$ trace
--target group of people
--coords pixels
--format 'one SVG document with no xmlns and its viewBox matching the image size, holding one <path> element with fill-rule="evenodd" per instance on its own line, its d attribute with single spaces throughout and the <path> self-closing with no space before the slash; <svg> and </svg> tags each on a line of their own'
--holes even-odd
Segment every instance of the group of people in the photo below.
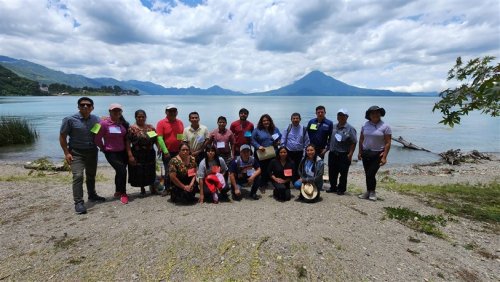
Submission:
<svg viewBox="0 0 500 282">
<path fill-rule="evenodd" d="M 166 117 L 158 122 L 156 127 L 147 123 L 147 113 L 143 110 L 136 110 L 135 123 L 131 125 L 123 116 L 123 107 L 115 102 L 109 106 L 109 116 L 101 118 L 91 114 L 94 108 L 93 100 L 84 96 L 78 100 L 79 112 L 63 119 L 59 140 L 67 162 L 71 167 L 73 178 L 72 188 L 76 214 L 87 213 L 83 198 L 83 182 L 85 177 L 89 202 L 102 202 L 107 200 L 96 193 L 95 178 L 97 167 L 98 150 L 102 151 L 115 172 L 115 196 L 125 205 L 130 200 L 127 191 L 127 171 L 129 185 L 141 188 L 140 195 L 145 195 L 148 185 L 152 194 L 170 195 L 172 202 L 193 202 L 197 200 L 195 196 L 199 192 L 198 201 L 217 203 L 232 196 L 233 200 L 241 200 L 248 187 L 248 197 L 257 201 L 260 197 L 257 192 L 265 193 L 271 183 L 274 197 L 280 201 L 290 201 L 292 188 L 300 189 L 299 198 L 307 203 L 317 201 L 323 188 L 324 158 L 328 153 L 328 170 L 330 187 L 326 192 L 342 195 L 346 192 L 348 172 L 356 146 L 359 142 L 358 160 L 362 160 L 366 178 L 367 191 L 358 197 L 365 199 L 376 200 L 376 174 L 379 168 L 386 163 L 391 143 L 391 128 L 381 120 L 386 110 L 377 106 L 370 107 L 365 113 L 366 123 L 362 126 L 358 141 L 357 131 L 347 122 L 350 113 L 344 109 L 338 110 L 336 123 L 326 118 L 325 106 L 316 106 L 316 118 L 311 119 L 306 126 L 301 125 L 301 116 L 298 112 L 291 115 L 291 123 L 282 132 L 277 128 L 269 114 L 262 114 L 256 126 L 248 120 L 249 111 L 243 107 L 239 112 L 239 118 L 227 128 L 227 119 L 223 115 L 217 118 L 217 127 L 212 131 L 200 123 L 200 116 L 196 111 L 188 115 L 190 125 L 186 127 L 178 117 L 178 107 L 170 103 L 165 110 Z M 162 159 L 161 175 L 157 175 L 157 156 Z M 159 181 L 165 189 L 160 193 L 157 189 Z"/>
</svg>

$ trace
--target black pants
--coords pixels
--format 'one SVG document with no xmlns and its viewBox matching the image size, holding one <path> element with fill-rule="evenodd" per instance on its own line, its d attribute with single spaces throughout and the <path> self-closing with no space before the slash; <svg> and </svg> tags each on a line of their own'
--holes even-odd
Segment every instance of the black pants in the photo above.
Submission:
<svg viewBox="0 0 500 282">
<path fill-rule="evenodd" d="M 268 169 L 269 165 L 272 160 L 272 159 L 273 158 L 260 161 L 262 160 L 259 160 L 259 162 L 261 170 L 261 177 L 260 182 L 261 187 L 265 187 L 268 183 L 270 179 L 269 172 L 268 174 Z"/>
<path fill-rule="evenodd" d="M 326 155 L 321 155 L 322 152 L 324 148 L 319 148 L 315 146 L 316 155 L 318 156 L 323 160 L 325 156 Z"/>
<path fill-rule="evenodd" d="M 256 194 L 258 189 L 261 185 L 261 174 L 254 179 L 254 181 L 251 187 L 250 195 L 252 195 Z M 246 186 L 248 183 L 247 184 L 246 180 L 242 180 L 237 178 L 236 181 L 236 185 L 238 185 L 241 192 L 241 190 L 242 186 Z M 235 199 L 240 200 L 241 198 L 241 194 L 240 197 L 239 197 L 234 194 L 235 192 L 235 186 L 234 188 L 231 184 L 231 191 Z"/>
<path fill-rule="evenodd" d="M 126 151 L 122 151 L 120 152 L 104 152 L 105 156 L 108 162 L 113 168 L 115 171 L 115 192 L 126 193 L 127 169 L 128 160 Z"/>
<path fill-rule="evenodd" d="M 380 163 L 381 159 L 380 154 L 383 152 L 368 151 L 364 151 L 362 154 L 362 161 L 365 173 L 366 181 L 367 191 L 375 191 L 376 187 L 376 174 L 378 171 L 380 167 Z"/>
<path fill-rule="evenodd" d="M 299 165 L 303 157 L 303 151 L 288 151 L 288 155 L 290 159 L 294 162 L 294 171 L 292 179 L 293 183 L 294 182 L 299 179 L 298 168 Z"/>
<path fill-rule="evenodd" d="M 279 201 L 288 201 L 292 198 L 291 197 L 290 183 L 283 184 L 272 181 L 272 183 L 274 187 L 273 194 L 275 198 Z"/>
<path fill-rule="evenodd" d="M 347 187 L 347 178 L 349 169 L 351 162 L 348 158 L 348 152 L 338 152 L 334 151 L 329 153 L 328 158 L 328 169 L 330 186 L 333 191 L 341 192 L 345 192 Z M 338 180 L 338 185 L 336 184 Z"/>
</svg>

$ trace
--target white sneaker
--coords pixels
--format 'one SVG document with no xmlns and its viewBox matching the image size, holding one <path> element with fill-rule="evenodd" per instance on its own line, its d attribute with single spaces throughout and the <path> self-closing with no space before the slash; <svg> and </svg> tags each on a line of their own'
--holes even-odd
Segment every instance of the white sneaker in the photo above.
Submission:
<svg viewBox="0 0 500 282">
<path fill-rule="evenodd" d="M 365 192 L 365 193 L 359 195 L 358 197 L 361 199 L 368 199 L 369 197 L 369 192 Z"/>
<path fill-rule="evenodd" d="M 369 193 L 369 195 L 368 199 L 372 201 L 377 201 L 377 197 L 375 191 L 373 191 Z"/>
</svg>

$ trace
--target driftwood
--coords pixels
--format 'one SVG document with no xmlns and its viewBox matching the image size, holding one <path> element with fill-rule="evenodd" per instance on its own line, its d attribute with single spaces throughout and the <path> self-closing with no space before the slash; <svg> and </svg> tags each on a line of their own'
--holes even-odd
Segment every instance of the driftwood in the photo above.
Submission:
<svg viewBox="0 0 500 282">
<path fill-rule="evenodd" d="M 491 157 L 485 154 L 483 154 L 477 151 L 478 150 L 474 150 L 471 152 L 463 154 L 459 149 L 454 150 L 452 149 L 445 152 L 439 154 L 447 163 L 453 165 L 457 165 L 463 162 L 477 162 L 480 160 L 491 160 Z"/>
<path fill-rule="evenodd" d="M 40 171 L 70 171 L 70 167 L 67 164 L 63 163 L 58 164 L 54 164 L 46 158 L 41 158 L 34 161 L 25 163 L 24 166 L 25 169 L 30 169 Z"/>
<path fill-rule="evenodd" d="M 416 145 L 404 139 L 403 137 L 399 136 L 398 138 L 394 138 L 394 137 L 391 139 L 401 144 L 406 148 L 412 149 L 415 150 L 419 150 L 428 152 L 432 152 L 431 151 L 424 148 Z"/>
</svg>

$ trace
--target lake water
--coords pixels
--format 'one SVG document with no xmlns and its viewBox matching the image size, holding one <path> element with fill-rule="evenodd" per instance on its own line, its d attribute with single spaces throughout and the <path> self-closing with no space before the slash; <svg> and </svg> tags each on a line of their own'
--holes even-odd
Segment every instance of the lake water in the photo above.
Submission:
<svg viewBox="0 0 500 282">
<path fill-rule="evenodd" d="M 315 106 L 324 105 L 327 109 L 327 117 L 335 121 L 338 108 L 347 108 L 350 114 L 349 121 L 358 131 L 364 122 L 364 113 L 368 107 L 375 104 L 385 108 L 387 113 L 383 120 L 392 127 L 394 137 L 402 136 L 407 140 L 437 153 L 452 149 L 460 149 L 466 152 L 475 149 L 484 152 L 500 152 L 500 119 L 474 113 L 462 118 L 462 124 L 451 128 L 439 124 L 440 113 L 432 113 L 432 107 L 438 98 L 433 97 L 279 97 L 185 96 L 128 96 L 124 97 L 108 96 L 106 97 L 93 97 L 95 108 L 93 113 L 99 116 L 105 116 L 110 103 L 116 102 L 124 105 L 124 117 L 132 123 L 135 109 L 144 109 L 148 115 L 148 122 L 154 125 L 165 116 L 164 112 L 166 103 L 175 103 L 179 109 L 179 118 L 188 126 L 188 114 L 192 111 L 199 112 L 202 124 L 206 125 L 210 130 L 216 127 L 217 116 L 226 116 L 229 123 L 237 119 L 239 109 L 244 107 L 250 110 L 249 120 L 256 124 L 262 114 L 269 113 L 278 127 L 282 131 L 288 126 L 292 112 L 301 112 L 303 124 L 315 116 Z M 63 160 L 63 154 L 58 142 L 59 129 L 63 118 L 77 112 L 77 97 L 0 97 L 0 115 L 12 116 L 25 118 L 35 126 L 40 135 L 35 145 L 0 147 L 0 158 L 12 160 L 32 160 L 42 157 L 48 157 L 54 160 Z M 393 165 L 430 162 L 439 159 L 435 154 L 404 149 L 394 141 L 388 160 Z M 100 161 L 105 162 L 104 156 L 100 154 Z"/>
</svg>

